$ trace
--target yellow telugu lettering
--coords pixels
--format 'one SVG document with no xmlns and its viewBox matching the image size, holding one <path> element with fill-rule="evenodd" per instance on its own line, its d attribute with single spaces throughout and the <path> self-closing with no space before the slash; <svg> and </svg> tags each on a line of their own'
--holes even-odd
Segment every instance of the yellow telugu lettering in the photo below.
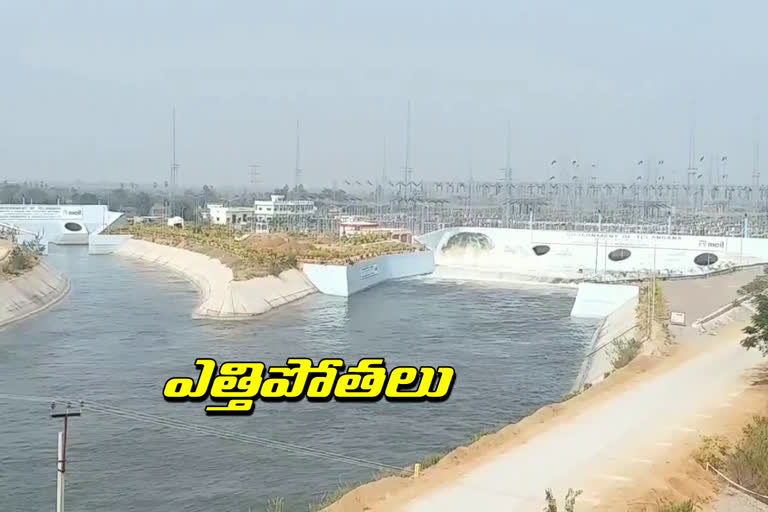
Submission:
<svg viewBox="0 0 768 512">
<path fill-rule="evenodd" d="M 166 382 L 163 393 L 164 397 L 171 400 L 198 399 L 204 398 L 208 393 L 208 389 L 213 375 L 216 369 L 216 361 L 212 359 L 197 359 L 195 362 L 196 367 L 200 369 L 200 373 L 197 384 L 190 378 L 171 378 Z"/>
<path fill-rule="evenodd" d="M 337 380 L 334 392 L 335 396 L 339 399 L 375 399 L 380 397 L 387 379 L 387 372 L 385 367 L 383 358 L 373 358 L 369 359 L 361 359 L 356 366 L 350 367 L 345 374 L 340 375 Z"/>
</svg>

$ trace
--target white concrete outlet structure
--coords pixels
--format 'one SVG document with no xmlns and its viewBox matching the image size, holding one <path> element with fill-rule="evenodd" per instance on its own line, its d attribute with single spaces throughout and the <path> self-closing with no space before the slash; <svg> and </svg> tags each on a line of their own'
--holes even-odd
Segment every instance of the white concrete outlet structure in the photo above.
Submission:
<svg viewBox="0 0 768 512">
<path fill-rule="evenodd" d="M 403 278 L 432 273 L 434 269 L 433 251 L 418 251 L 420 252 L 386 255 L 358 262 L 352 265 L 338 265 L 306 264 L 302 265 L 302 270 L 315 287 L 322 293 L 339 296 L 349 296 L 388 280 Z"/>
<path fill-rule="evenodd" d="M 629 285 L 617 285 L 594 283 L 579 283 L 577 296 L 570 314 L 574 317 L 587 318 L 604 318 L 613 313 L 628 301 L 634 298 L 636 304 L 638 293 L 638 287 Z"/>
<path fill-rule="evenodd" d="M 65 245 L 86 245 L 89 241 L 89 236 L 102 231 L 121 217 L 123 213 L 110 211 L 106 205 L 48 205 L 18 204 L 0 204 L 0 223 L 8 224 L 39 235 L 43 244 L 51 243 Z"/>
</svg>

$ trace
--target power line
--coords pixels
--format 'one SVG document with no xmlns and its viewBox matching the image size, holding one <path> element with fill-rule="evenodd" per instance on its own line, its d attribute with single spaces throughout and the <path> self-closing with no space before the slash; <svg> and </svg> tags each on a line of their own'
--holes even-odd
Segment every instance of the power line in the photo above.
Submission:
<svg viewBox="0 0 768 512">
<path fill-rule="evenodd" d="M 301 185 L 303 171 L 300 165 L 300 122 L 298 119 L 296 122 L 296 138 L 295 157 L 294 180 L 294 188 L 298 189 L 299 185 Z"/>
<path fill-rule="evenodd" d="M 21 395 L 0 394 L 0 399 L 4 398 L 14 400 L 37 402 L 68 401 L 82 403 L 82 406 L 93 412 L 108 415 L 119 417 L 179 430 L 253 444 L 281 450 L 300 455 L 310 456 L 374 469 L 384 469 L 405 472 L 410 471 L 401 467 L 353 457 L 327 451 L 264 438 L 258 436 L 201 425 L 186 421 L 171 419 L 91 401 Z"/>
</svg>

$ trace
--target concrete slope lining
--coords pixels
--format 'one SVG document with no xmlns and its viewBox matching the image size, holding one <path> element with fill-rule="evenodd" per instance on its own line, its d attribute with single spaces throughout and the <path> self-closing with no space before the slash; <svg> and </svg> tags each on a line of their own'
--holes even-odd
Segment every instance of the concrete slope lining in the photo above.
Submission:
<svg viewBox="0 0 768 512">
<path fill-rule="evenodd" d="M 34 268 L 15 278 L 0 282 L 0 327 L 22 320 L 42 311 L 53 305 L 65 297 L 70 288 L 69 280 L 44 261 L 40 261 Z"/>
<path fill-rule="evenodd" d="M 200 304 L 193 313 L 193 317 L 229 320 L 250 318 L 313 293 L 317 290 L 302 273 L 294 269 L 284 271 L 280 275 L 255 278 L 244 281 L 235 281 L 231 270 L 218 260 L 196 252 L 135 239 L 126 239 L 114 250 L 115 254 L 149 262 L 171 269 L 190 280 L 197 287 L 200 294 Z"/>
</svg>

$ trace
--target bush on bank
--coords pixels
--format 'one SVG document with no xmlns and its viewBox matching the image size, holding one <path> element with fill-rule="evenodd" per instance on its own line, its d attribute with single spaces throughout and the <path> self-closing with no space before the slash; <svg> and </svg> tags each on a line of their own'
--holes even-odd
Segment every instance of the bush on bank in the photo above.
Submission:
<svg viewBox="0 0 768 512">
<path fill-rule="evenodd" d="M 743 487 L 759 495 L 768 496 L 768 417 L 756 416 L 742 429 L 742 435 L 736 444 L 732 446 L 725 439 L 718 437 L 703 437 L 700 448 L 694 453 L 694 457 L 701 465 L 715 468 Z M 757 498 L 764 502 L 768 504 L 768 499 Z"/>
<path fill-rule="evenodd" d="M 0 276 L 13 277 L 20 275 L 34 267 L 37 263 L 39 258 L 38 253 L 34 250 L 28 247 L 21 245 L 15 245 L 0 263 Z"/>
</svg>

